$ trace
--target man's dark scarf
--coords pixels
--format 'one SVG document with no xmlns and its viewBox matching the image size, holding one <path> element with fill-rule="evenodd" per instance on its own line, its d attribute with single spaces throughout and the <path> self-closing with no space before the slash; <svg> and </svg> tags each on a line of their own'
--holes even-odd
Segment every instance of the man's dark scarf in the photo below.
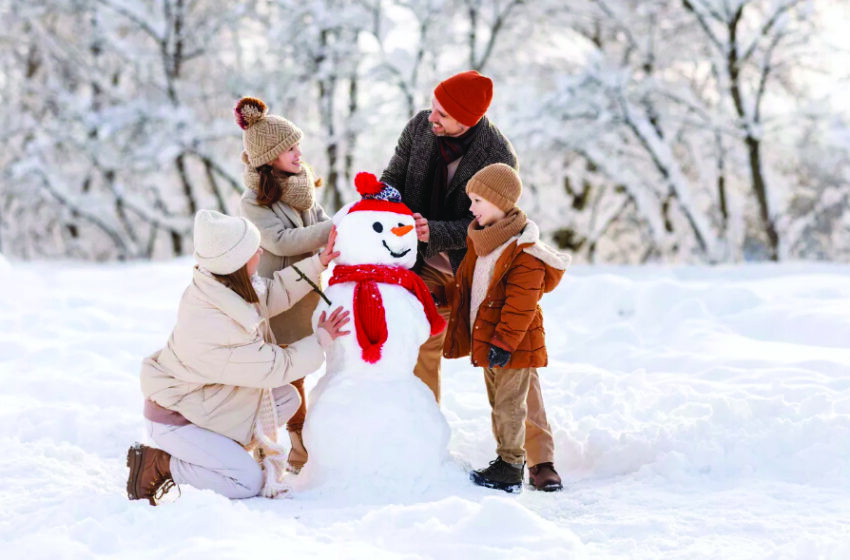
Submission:
<svg viewBox="0 0 850 560">
<path fill-rule="evenodd" d="M 440 211 L 448 190 L 448 165 L 465 154 L 480 130 L 482 121 L 480 121 L 459 137 L 441 136 L 436 137 L 439 155 L 435 172 L 433 185 L 429 219 L 437 219 L 442 215 Z"/>
</svg>

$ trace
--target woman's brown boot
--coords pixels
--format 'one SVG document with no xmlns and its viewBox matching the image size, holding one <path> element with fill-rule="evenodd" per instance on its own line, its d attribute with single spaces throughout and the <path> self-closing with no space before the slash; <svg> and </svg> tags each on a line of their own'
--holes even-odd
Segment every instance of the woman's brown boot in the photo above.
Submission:
<svg viewBox="0 0 850 560">
<path fill-rule="evenodd" d="M 147 499 L 151 505 L 157 505 L 162 497 L 175 485 L 170 472 L 170 456 L 167 452 L 138 443 L 128 449 L 126 463 L 129 468 L 127 487 L 128 498 L 132 500 Z"/>
</svg>

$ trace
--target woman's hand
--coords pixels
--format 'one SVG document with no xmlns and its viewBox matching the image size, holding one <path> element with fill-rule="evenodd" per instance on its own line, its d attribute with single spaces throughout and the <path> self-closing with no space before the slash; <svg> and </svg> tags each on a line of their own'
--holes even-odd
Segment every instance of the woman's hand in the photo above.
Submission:
<svg viewBox="0 0 850 560">
<path fill-rule="evenodd" d="M 350 319 L 349 317 L 350 313 L 349 311 L 344 311 L 342 306 L 338 306 L 328 317 L 325 311 L 321 313 L 317 324 L 317 328 L 321 328 L 328 332 L 332 339 L 335 339 L 343 335 L 349 334 L 350 331 L 342 331 L 341 328 L 344 324 L 348 323 Z"/>
<path fill-rule="evenodd" d="M 340 252 L 334 250 L 334 246 L 337 233 L 335 225 L 334 227 L 333 225 L 326 245 L 319 255 L 320 262 L 325 267 L 327 267 L 331 261 L 340 255 Z"/>
</svg>

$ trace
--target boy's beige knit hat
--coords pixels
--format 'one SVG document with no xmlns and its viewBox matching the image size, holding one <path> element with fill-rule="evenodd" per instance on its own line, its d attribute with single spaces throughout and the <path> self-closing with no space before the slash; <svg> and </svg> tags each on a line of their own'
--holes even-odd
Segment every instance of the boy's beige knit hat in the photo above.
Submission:
<svg viewBox="0 0 850 560">
<path fill-rule="evenodd" d="M 514 208 L 522 192 L 522 184 L 518 173 L 509 165 L 502 163 L 497 163 L 486 166 L 480 170 L 468 180 L 466 187 L 467 194 L 477 194 L 503 211 L 507 212 Z"/>
<path fill-rule="evenodd" d="M 243 137 L 244 150 L 251 166 L 255 168 L 273 161 L 283 152 L 287 150 L 300 141 L 303 135 L 301 130 L 291 122 L 280 116 L 267 114 L 267 106 L 262 100 L 251 97 L 243 97 L 238 102 L 234 109 L 237 124 L 244 130 Z"/>
<path fill-rule="evenodd" d="M 226 275 L 235 272 L 248 262 L 260 246 L 260 234 L 257 228 L 244 217 L 232 217 L 213 210 L 198 210 L 194 222 L 194 257 L 199 266 L 215 274 Z"/>
</svg>

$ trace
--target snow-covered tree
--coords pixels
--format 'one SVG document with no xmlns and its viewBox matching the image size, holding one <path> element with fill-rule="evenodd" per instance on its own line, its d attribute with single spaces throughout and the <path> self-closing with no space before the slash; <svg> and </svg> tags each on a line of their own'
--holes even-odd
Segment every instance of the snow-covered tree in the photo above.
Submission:
<svg viewBox="0 0 850 560">
<path fill-rule="evenodd" d="M 845 48 L 827 41 L 844 11 L 836 0 L 589 0 L 582 2 L 502 0 L 310 0 L 30 0 L 0 0 L 0 93 L 4 101 L 0 123 L 0 251 L 21 258 L 64 256 L 89 259 L 141 258 L 186 254 L 191 248 L 191 215 L 201 206 L 235 213 L 241 191 L 240 130 L 233 121 L 232 106 L 241 95 L 257 96 L 303 129 L 305 158 L 325 180 L 322 202 L 332 212 L 353 196 L 351 178 L 359 169 L 380 173 L 406 120 L 429 104 L 434 85 L 455 72 L 475 68 L 495 79 L 495 93 L 489 116 L 515 144 L 526 189 L 521 203 L 554 241 L 589 261 L 638 262 L 655 261 L 714 262 L 786 258 L 850 258 L 842 230 L 846 225 L 846 124 L 850 119 L 813 87 L 842 64 L 827 63 L 824 53 L 850 60 Z"/>
<path fill-rule="evenodd" d="M 569 246 L 596 257 L 600 238 L 609 237 L 617 220 L 637 223 L 641 236 L 630 227 L 619 230 L 642 248 L 629 261 L 651 258 L 718 261 L 781 257 L 780 235 L 775 222 L 787 209 L 788 193 L 796 189 L 794 174 L 778 172 L 789 159 L 788 141 L 801 115 L 798 99 L 808 96 L 800 68 L 813 68 L 816 13 L 810 3 L 797 1 L 741 0 L 653 0 L 637 3 L 624 0 L 594 0 L 574 11 L 553 13 L 553 21 L 570 30 L 573 54 L 563 58 L 564 75 L 542 91 L 541 111 L 531 108 L 523 114 L 522 138 L 534 143 L 534 152 L 551 154 L 541 174 L 562 182 L 573 207 L 559 233 Z M 553 226 L 565 204 L 546 204 Z M 538 124 L 540 118 L 556 121 L 560 129 Z M 618 251 L 611 251 L 611 258 L 621 260 Z"/>
</svg>

